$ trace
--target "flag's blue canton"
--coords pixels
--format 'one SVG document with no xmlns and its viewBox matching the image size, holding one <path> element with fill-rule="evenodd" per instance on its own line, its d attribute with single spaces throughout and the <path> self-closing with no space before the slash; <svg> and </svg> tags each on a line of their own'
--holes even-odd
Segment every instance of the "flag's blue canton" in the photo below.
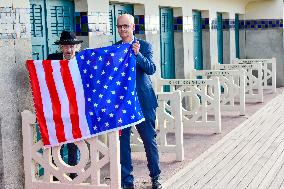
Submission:
<svg viewBox="0 0 284 189">
<path fill-rule="evenodd" d="M 123 44 L 121 45 L 116 45 L 95 49 L 87 49 L 82 51 L 75 56 L 77 60 L 83 84 L 85 97 L 86 115 L 91 134 L 95 134 L 120 127 L 123 127 L 141 120 L 143 116 L 136 92 L 136 84 L 135 80 L 136 76 L 136 59 L 131 48 L 130 44 Z"/>
</svg>

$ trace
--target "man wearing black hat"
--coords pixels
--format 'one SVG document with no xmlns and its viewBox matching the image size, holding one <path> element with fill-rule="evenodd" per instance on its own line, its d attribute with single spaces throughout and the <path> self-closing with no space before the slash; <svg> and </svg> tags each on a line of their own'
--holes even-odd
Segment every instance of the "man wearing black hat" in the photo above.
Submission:
<svg viewBox="0 0 284 189">
<path fill-rule="evenodd" d="M 57 53 L 49 54 L 47 58 L 49 60 L 62 60 L 66 59 L 69 60 L 73 58 L 74 58 L 76 50 L 80 50 L 79 49 L 78 45 L 83 42 L 82 40 L 78 40 L 74 32 L 64 31 L 61 34 L 60 40 L 55 42 L 56 45 L 60 45 L 59 46 L 62 52 L 61 53 Z"/>
<path fill-rule="evenodd" d="M 61 53 L 57 53 L 49 54 L 47 58 L 47 60 L 69 60 L 74 58 L 76 53 L 76 50 L 80 50 L 79 49 L 78 45 L 83 42 L 82 40 L 78 40 L 73 32 L 65 31 L 64 30 L 61 34 L 60 40 L 55 42 L 56 45 L 60 45 L 59 46 L 62 52 Z M 72 166 L 73 166 L 77 164 L 77 147 L 76 145 L 72 143 L 68 143 L 67 145 L 68 153 L 68 164 Z M 70 173 L 70 178 L 72 178 L 72 179 L 76 177 L 76 174 L 74 173 Z"/>
</svg>

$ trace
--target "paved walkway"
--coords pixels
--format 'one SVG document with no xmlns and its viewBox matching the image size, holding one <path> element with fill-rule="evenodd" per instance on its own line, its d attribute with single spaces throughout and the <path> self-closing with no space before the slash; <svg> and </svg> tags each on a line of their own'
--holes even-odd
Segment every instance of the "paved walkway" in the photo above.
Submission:
<svg viewBox="0 0 284 189">
<path fill-rule="evenodd" d="M 239 126 L 220 140 L 192 162 L 186 167 L 163 183 L 164 188 L 178 189 L 187 188 L 203 188 L 201 189 L 210 188 L 218 189 L 237 188 L 239 189 L 244 188 L 284 188 L 284 93 L 273 99 L 267 104 Z"/>
</svg>

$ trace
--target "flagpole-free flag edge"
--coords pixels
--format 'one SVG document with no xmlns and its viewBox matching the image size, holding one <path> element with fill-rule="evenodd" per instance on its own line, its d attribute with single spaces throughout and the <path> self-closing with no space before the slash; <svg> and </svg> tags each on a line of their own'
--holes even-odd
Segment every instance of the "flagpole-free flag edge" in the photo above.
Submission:
<svg viewBox="0 0 284 189">
<path fill-rule="evenodd" d="M 70 140 L 68 141 L 58 143 L 54 145 L 44 145 L 43 148 L 45 149 L 50 147 L 54 147 L 69 143 L 72 143 L 80 141 L 91 138 L 92 137 L 101 135 L 116 131 L 120 130 L 133 126 L 137 125 L 143 122 L 144 120 L 145 122 L 145 118 L 144 118 L 140 119 L 141 120 L 135 122 L 121 127 L 115 128 L 109 130 L 96 133 L 94 134 L 90 134 L 92 135 L 82 137 L 82 138 Z"/>
<path fill-rule="evenodd" d="M 137 95 L 135 91 L 136 65 L 136 61 L 134 56 L 132 56 L 130 45 L 121 45 L 122 48 L 112 46 L 103 48 L 84 50 L 77 54 L 75 62 L 71 61 L 57 60 L 27 60 L 27 66 L 29 73 L 32 92 L 34 99 L 34 104 L 43 144 L 46 148 L 75 142 L 122 129 L 139 124 L 144 121 L 143 114 L 140 107 Z M 74 114 L 79 116 L 74 118 Z M 110 112 L 105 114 L 106 110 Z"/>
</svg>

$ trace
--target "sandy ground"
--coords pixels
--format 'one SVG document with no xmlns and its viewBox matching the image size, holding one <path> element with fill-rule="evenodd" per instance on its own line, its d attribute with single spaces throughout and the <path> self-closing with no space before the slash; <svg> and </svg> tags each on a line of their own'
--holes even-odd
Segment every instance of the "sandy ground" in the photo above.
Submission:
<svg viewBox="0 0 284 189">
<path fill-rule="evenodd" d="M 165 181 L 176 173 L 209 148 L 227 134 L 247 119 L 268 102 L 276 96 L 284 91 L 284 88 L 278 88 L 276 94 L 271 94 L 267 92 L 264 92 L 264 103 L 246 103 L 246 116 L 239 116 L 237 112 L 222 112 L 222 134 L 215 134 L 210 131 L 203 130 L 199 129 L 193 130 L 189 128 L 184 127 L 184 146 L 185 160 L 182 162 L 177 162 L 175 159 L 175 154 L 165 153 L 160 153 L 161 182 L 165 182 Z M 145 153 L 136 152 L 132 154 L 134 170 L 135 184 L 135 188 L 140 189 L 151 188 L 150 185 L 151 184 L 147 164 Z M 174 140 L 174 136 L 170 135 L 170 140 Z"/>
</svg>

